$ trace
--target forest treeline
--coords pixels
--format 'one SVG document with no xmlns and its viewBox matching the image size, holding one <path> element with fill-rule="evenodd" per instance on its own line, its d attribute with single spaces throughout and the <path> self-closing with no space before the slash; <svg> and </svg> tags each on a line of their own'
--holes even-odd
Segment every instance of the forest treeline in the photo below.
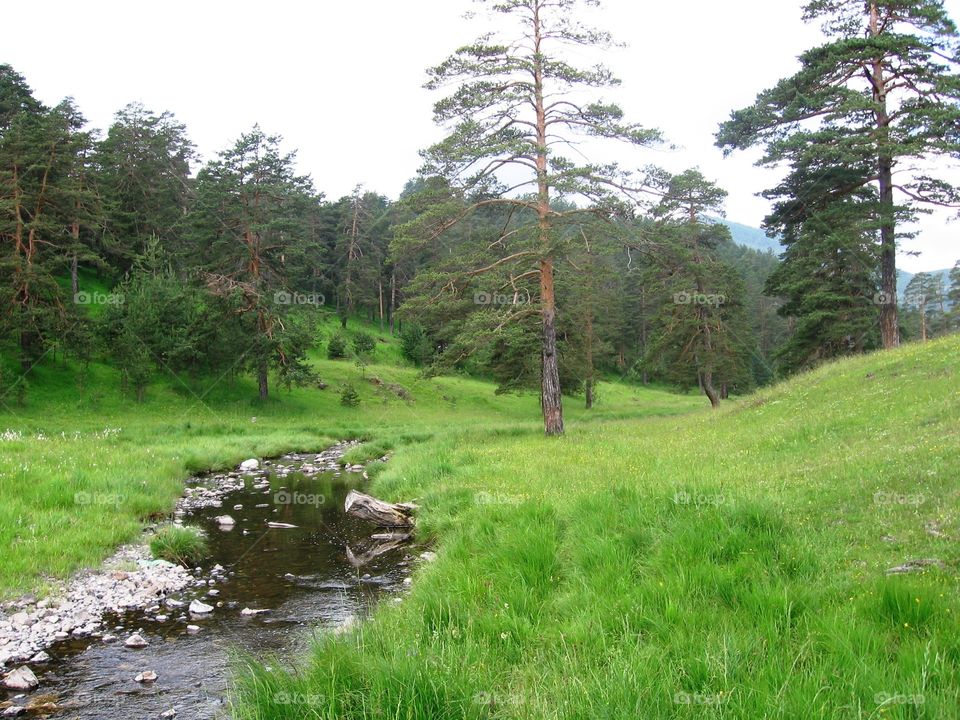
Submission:
<svg viewBox="0 0 960 720">
<path fill-rule="evenodd" d="M 503 45 L 485 37 L 428 71 L 432 90 L 455 89 L 435 107 L 435 118 L 450 134 L 423 153 L 424 165 L 395 200 L 359 185 L 349 196 L 331 200 L 297 169 L 295 154 L 258 127 L 229 142 L 216 157 L 201 164 L 186 129 L 172 114 L 128 104 L 104 132 L 91 129 L 72 99 L 48 108 L 11 65 L 0 65 L 0 385 L 24 402 L 32 368 L 58 355 L 81 369 L 102 359 L 119 368 L 125 389 L 139 399 L 157 371 L 192 379 L 251 374 L 266 400 L 272 384 L 317 383 L 306 353 L 318 344 L 333 357 L 344 355 L 343 338 L 318 336 L 319 314 L 337 312 L 344 327 L 358 315 L 401 337 L 405 355 L 428 372 L 461 371 L 494 379 L 502 390 L 540 387 L 547 433 L 562 433 L 561 395 L 595 398 L 598 379 L 612 375 L 703 390 L 713 403 L 827 359 L 956 330 L 960 322 L 960 262 L 947 283 L 929 274 L 916 275 L 902 303 L 896 297 L 892 245 L 922 202 L 950 206 L 958 199 L 952 186 L 928 176 L 893 185 L 890 169 L 910 159 L 957 154 L 960 85 L 954 72 L 956 31 L 937 1 L 807 4 L 808 19 L 825 19 L 828 43 L 801 56 L 802 69 L 721 126 L 716 143 L 727 151 L 763 144 L 766 163 L 790 168 L 782 184 L 766 193 L 774 206 L 765 227 L 784 244 L 782 258 L 735 245 L 722 222 L 725 191 L 694 169 L 675 175 L 648 166 L 629 173 L 618 166 L 572 162 L 559 151 L 576 133 L 642 148 L 661 144 L 662 132 L 627 122 L 615 104 L 574 102 L 577 92 L 616 84 L 605 68 L 578 69 L 564 61 L 564 45 L 604 46 L 610 36 L 583 27 L 572 14 L 577 0 L 511 0 L 491 7 L 514 22 L 522 41 Z"/>
</svg>

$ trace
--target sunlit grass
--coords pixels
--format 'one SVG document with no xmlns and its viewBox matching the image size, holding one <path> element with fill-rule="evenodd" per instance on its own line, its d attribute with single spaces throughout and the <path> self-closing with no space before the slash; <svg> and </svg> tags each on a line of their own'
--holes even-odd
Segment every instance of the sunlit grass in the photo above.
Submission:
<svg viewBox="0 0 960 720">
<path fill-rule="evenodd" d="M 350 360 L 328 361 L 319 349 L 312 358 L 327 388 L 273 388 L 273 397 L 266 403 L 255 402 L 256 388 L 248 379 L 200 379 L 163 374 L 148 388 L 143 406 L 121 393 L 118 372 L 96 363 L 82 379 L 76 367 L 51 358 L 30 373 L 25 406 L 16 405 L 17 387 L 0 389 L 0 438 L 10 429 L 10 439 L 0 440 L 0 599 L 42 589 L 51 579 L 62 578 L 80 568 L 96 565 L 118 545 L 138 537 L 145 522 L 167 516 L 190 473 L 233 466 L 245 459 L 321 449 L 343 438 L 372 439 L 349 454 L 351 463 L 379 458 L 390 448 L 425 442 L 470 427 L 498 432 L 533 431 L 539 424 L 537 398 L 532 394 L 496 396 L 492 384 L 462 377 L 423 378 L 417 369 L 402 362 L 397 341 L 371 325 L 351 319 L 346 334 L 365 329 L 379 338 L 372 363 L 360 369 Z M 700 398 L 609 384 L 600 408 L 588 415 L 574 398 L 567 403 L 572 425 L 620 413 L 680 413 L 704 405 Z M 352 382 L 362 397 L 358 408 L 341 407 L 336 389 L 341 382 Z M 401 384 L 411 395 L 409 402 L 371 380 Z M 339 326 L 331 318 L 320 334 Z"/>
<path fill-rule="evenodd" d="M 350 637 L 321 639 L 312 658 L 291 674 L 248 667 L 235 714 L 239 718 L 830 718 L 955 718 L 960 716 L 960 603 L 957 569 L 960 562 L 960 337 L 832 365 L 735 403 L 718 413 L 574 424 L 566 439 L 546 439 L 531 425 L 473 429 L 398 448 L 373 489 L 391 499 L 420 498 L 422 535 L 437 541 L 438 560 L 419 569 L 410 595 L 400 606 L 382 606 L 374 620 Z M 906 575 L 889 575 L 886 570 L 915 559 L 936 559 L 943 565 Z"/>
</svg>

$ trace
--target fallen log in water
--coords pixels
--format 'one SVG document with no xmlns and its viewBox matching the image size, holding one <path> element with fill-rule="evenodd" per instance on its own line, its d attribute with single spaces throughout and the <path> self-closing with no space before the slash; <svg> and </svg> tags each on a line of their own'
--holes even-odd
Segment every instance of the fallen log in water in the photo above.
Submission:
<svg viewBox="0 0 960 720">
<path fill-rule="evenodd" d="M 344 508 L 346 513 L 385 528 L 409 528 L 414 526 L 415 522 L 412 514 L 418 507 L 412 503 L 389 503 L 351 489 L 345 501 Z"/>
</svg>

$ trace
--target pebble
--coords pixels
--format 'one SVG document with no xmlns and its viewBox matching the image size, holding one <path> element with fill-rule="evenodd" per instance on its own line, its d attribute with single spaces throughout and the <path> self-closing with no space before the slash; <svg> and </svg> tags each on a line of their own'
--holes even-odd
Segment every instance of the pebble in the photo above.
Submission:
<svg viewBox="0 0 960 720">
<path fill-rule="evenodd" d="M 187 625 L 186 629 L 189 634 L 195 634 L 199 632 L 200 631 L 200 627 L 196 625 L 192 624 L 188 624 L 190 625 Z"/>
<path fill-rule="evenodd" d="M 135 678 L 135 682 L 142 683 L 148 683 L 155 682 L 158 678 L 157 674 L 153 671 L 148 670 L 137 674 Z"/>
<path fill-rule="evenodd" d="M 139 633 L 135 633 L 126 639 L 125 646 L 131 648 L 141 648 L 146 646 L 149 644 Z"/>
<path fill-rule="evenodd" d="M 38 686 L 39 682 L 33 672 L 27 666 L 22 666 L 4 675 L 2 683 L 3 687 L 13 690 L 32 690 Z"/>
<path fill-rule="evenodd" d="M 170 718 L 175 717 L 177 713 L 176 709 L 172 708 L 161 713 L 161 718 Z"/>
<path fill-rule="evenodd" d="M 212 612 L 214 608 L 198 600 L 193 600 L 190 604 L 189 609 L 190 613 L 199 615 L 208 614 Z"/>
</svg>

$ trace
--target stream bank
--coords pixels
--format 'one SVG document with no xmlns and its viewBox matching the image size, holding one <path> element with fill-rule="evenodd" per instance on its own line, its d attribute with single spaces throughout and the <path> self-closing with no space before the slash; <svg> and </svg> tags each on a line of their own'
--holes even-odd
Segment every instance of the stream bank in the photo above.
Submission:
<svg viewBox="0 0 960 720">
<path fill-rule="evenodd" d="M 208 537 L 210 552 L 206 561 L 191 571 L 151 558 L 142 546 L 121 548 L 99 571 L 79 575 L 48 600 L 26 598 L 6 608 L 7 616 L 0 621 L 0 647 L 7 671 L 23 666 L 36 676 L 38 687 L 28 691 L 0 690 L 0 709 L 4 714 L 114 720 L 157 717 L 208 719 L 222 716 L 232 659 L 238 651 L 259 658 L 292 659 L 308 647 L 313 629 L 350 626 L 385 595 L 399 600 L 415 559 L 408 544 L 377 553 L 372 527 L 343 513 L 346 494 L 365 481 L 362 466 L 341 467 L 341 457 L 353 444 L 343 442 L 319 454 L 290 454 L 274 460 L 247 461 L 234 471 L 191 478 L 174 512 L 174 521 L 201 529 Z"/>
</svg>

